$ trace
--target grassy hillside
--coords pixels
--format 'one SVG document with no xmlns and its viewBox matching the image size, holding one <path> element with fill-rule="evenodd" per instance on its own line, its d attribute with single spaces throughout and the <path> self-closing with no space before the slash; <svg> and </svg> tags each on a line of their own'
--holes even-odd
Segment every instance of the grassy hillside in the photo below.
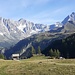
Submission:
<svg viewBox="0 0 75 75">
<path fill-rule="evenodd" d="M 42 51 L 43 50 L 51 44 L 51 42 L 52 42 L 57 39 L 61 39 L 66 37 L 71 34 L 68 34 L 64 33 L 66 34 L 56 33 L 45 32 L 43 33 L 42 33 L 35 35 L 32 36 L 22 40 L 18 42 L 15 46 L 10 48 L 11 49 L 6 50 L 4 54 L 6 57 L 6 58 L 10 59 L 8 58 L 12 56 L 11 55 L 15 53 L 19 53 L 19 55 L 22 51 L 23 52 L 22 56 L 29 57 L 31 56 L 29 54 L 31 53 L 29 53 L 31 49 L 31 47 L 29 47 L 27 48 L 28 45 L 33 46 L 37 52 L 38 48 L 39 45 Z M 23 49 L 25 49 L 24 53 L 23 50 Z"/>
<path fill-rule="evenodd" d="M 75 33 L 73 34 L 68 37 L 64 39 L 56 40 L 49 45 L 43 52 L 45 55 L 49 55 L 49 54 L 50 49 L 54 49 L 52 50 L 57 49 L 61 52 L 61 56 L 65 57 L 65 58 L 69 57 L 67 58 L 75 58 Z"/>
<path fill-rule="evenodd" d="M 46 57 L 42 56 L 41 57 L 37 56 L 35 57 L 33 57 L 29 59 L 16 61 L 10 60 L 0 60 L 0 75 L 74 75 L 75 73 L 75 60 L 73 59 L 62 59 L 64 60 L 60 59 L 46 59 Z"/>
</svg>

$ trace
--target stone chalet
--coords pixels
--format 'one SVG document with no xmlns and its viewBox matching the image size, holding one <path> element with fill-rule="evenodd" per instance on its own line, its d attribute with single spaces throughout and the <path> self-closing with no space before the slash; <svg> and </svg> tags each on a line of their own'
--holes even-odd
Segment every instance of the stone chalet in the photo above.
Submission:
<svg viewBox="0 0 75 75">
<path fill-rule="evenodd" d="M 19 60 L 19 56 L 21 55 L 18 54 L 12 54 L 12 59 L 15 60 Z"/>
</svg>

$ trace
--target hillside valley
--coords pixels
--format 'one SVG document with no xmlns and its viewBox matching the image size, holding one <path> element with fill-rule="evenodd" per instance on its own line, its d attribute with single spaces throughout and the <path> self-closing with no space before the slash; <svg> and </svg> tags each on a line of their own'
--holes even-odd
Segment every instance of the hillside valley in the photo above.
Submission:
<svg viewBox="0 0 75 75">
<path fill-rule="evenodd" d="M 32 45 L 35 49 L 37 54 L 38 46 L 39 46 L 41 50 L 41 52 L 43 52 L 46 56 L 48 53 L 48 51 L 44 49 L 46 49 L 49 45 L 51 48 L 52 43 L 53 43 L 58 40 L 62 40 L 65 39 L 74 33 L 75 33 L 75 14 L 73 11 L 72 14 L 67 16 L 62 22 L 56 22 L 55 24 L 49 25 L 39 24 L 35 24 L 32 22 L 22 19 L 18 20 L 19 21 L 14 21 L 10 19 L 6 19 L 0 18 L 0 24 L 1 28 L 0 33 L 0 53 L 4 54 L 7 58 L 11 58 L 11 55 L 15 53 L 19 53 L 20 55 L 20 57 L 27 57 L 27 58 L 31 56 L 30 52 L 31 50 Z M 67 56 L 63 54 L 62 54 L 61 55 L 65 57 Z M 54 44 L 52 48 L 54 47 L 55 49 L 55 45 Z M 63 52 L 63 51 L 64 50 L 60 51 Z"/>
</svg>

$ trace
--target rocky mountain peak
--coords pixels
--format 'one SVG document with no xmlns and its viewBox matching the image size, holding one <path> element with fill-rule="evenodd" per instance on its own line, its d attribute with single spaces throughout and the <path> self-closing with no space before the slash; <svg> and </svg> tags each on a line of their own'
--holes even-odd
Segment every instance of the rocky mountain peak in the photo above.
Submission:
<svg viewBox="0 0 75 75">
<path fill-rule="evenodd" d="M 75 12 L 71 12 L 73 13 L 69 15 L 62 21 L 63 26 L 64 25 L 69 21 L 73 21 L 74 23 L 75 19 Z"/>
</svg>

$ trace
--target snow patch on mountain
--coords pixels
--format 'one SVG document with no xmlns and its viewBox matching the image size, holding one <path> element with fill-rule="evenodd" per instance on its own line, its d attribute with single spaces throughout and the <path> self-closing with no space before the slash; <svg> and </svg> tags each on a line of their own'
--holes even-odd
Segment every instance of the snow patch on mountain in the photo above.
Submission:
<svg viewBox="0 0 75 75">
<path fill-rule="evenodd" d="M 1 31 L 0 34 L 1 35 L 3 36 L 4 35 Z"/>
<path fill-rule="evenodd" d="M 23 32 L 25 31 L 23 30 L 26 26 L 24 23 L 24 25 L 20 24 L 17 28 Z"/>
</svg>

